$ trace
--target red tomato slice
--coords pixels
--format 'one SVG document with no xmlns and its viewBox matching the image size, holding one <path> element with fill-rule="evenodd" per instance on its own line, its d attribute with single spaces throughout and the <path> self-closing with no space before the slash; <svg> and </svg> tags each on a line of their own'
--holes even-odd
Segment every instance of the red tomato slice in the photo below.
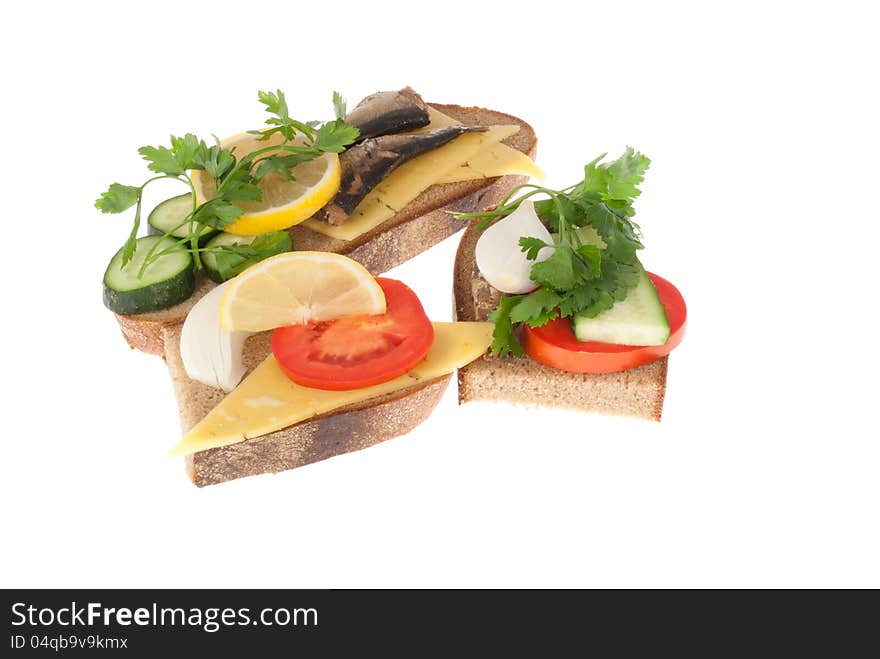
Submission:
<svg viewBox="0 0 880 659">
<path fill-rule="evenodd" d="M 571 327 L 570 319 L 557 318 L 538 328 L 524 327 L 522 342 L 526 353 L 534 360 L 557 369 L 579 373 L 606 373 L 622 371 L 654 361 L 668 354 L 681 343 L 684 336 L 687 316 L 685 301 L 680 293 L 670 282 L 652 273 L 648 273 L 665 309 L 670 327 L 670 336 L 666 343 L 660 346 L 631 346 L 594 342 L 582 342 L 577 340 Z"/>
<path fill-rule="evenodd" d="M 434 340 L 434 330 L 416 294 L 400 281 L 384 278 L 376 278 L 386 297 L 386 313 L 381 315 L 362 315 L 303 325 L 283 327 L 274 330 L 271 339 L 272 351 L 281 368 L 291 380 L 301 385 L 326 390 L 344 390 L 357 389 L 388 381 L 408 372 L 411 368 L 424 359 Z"/>
</svg>

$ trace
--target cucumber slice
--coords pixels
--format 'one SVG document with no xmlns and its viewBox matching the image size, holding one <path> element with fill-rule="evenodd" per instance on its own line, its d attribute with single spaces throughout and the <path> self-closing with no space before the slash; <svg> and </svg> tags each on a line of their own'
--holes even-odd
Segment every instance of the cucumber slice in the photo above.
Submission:
<svg viewBox="0 0 880 659">
<path fill-rule="evenodd" d="M 258 261 L 257 259 L 250 259 L 234 255 L 230 255 L 232 266 L 228 268 L 225 279 L 218 266 L 217 253 L 206 251 L 201 254 L 201 260 L 207 274 L 214 281 L 221 283 L 235 276 Z M 238 245 L 249 245 L 261 236 L 246 236 L 236 235 L 225 232 L 221 232 L 208 241 L 205 246 L 206 250 L 216 247 Z M 289 251 L 293 247 L 288 235 L 288 240 L 279 244 L 278 249 L 270 253 L 265 254 L 263 258 L 279 253 Z"/>
<path fill-rule="evenodd" d="M 647 273 L 642 269 L 638 284 L 630 290 L 624 300 L 616 302 L 613 307 L 592 318 L 579 314 L 574 317 L 572 323 L 577 340 L 636 346 L 664 345 L 670 336 L 670 328 L 664 307 Z"/>
<path fill-rule="evenodd" d="M 189 224 L 179 226 L 192 210 L 192 196 L 190 192 L 166 200 L 157 205 L 148 216 L 148 233 L 152 235 L 162 235 L 167 233 L 178 238 L 186 237 L 190 232 Z M 196 223 L 199 228 L 199 241 L 204 242 L 218 231 L 209 226 Z"/>
<path fill-rule="evenodd" d="M 110 261 L 103 278 L 103 299 L 105 306 L 116 313 L 125 314 L 138 314 L 167 308 L 185 300 L 194 292 L 193 260 L 189 252 L 180 245 L 160 257 L 147 268 L 142 278 L 137 276 L 141 266 L 152 247 L 158 243 L 156 250 L 162 250 L 175 244 L 174 239 L 158 236 L 143 236 L 136 241 L 136 250 L 131 260 L 122 268 L 122 248 L 118 251 Z"/>
</svg>

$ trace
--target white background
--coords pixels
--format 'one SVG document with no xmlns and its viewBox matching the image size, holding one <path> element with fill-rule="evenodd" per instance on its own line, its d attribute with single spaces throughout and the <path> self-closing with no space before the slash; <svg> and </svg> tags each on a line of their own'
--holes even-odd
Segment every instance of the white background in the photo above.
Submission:
<svg viewBox="0 0 880 659">
<path fill-rule="evenodd" d="M 382 7 L 380 3 L 160 3 L 18 3 L 4 10 L 2 123 L 3 365 L 0 585 L 153 587 L 531 586 L 880 586 L 876 288 L 878 152 L 877 37 L 869 3 L 486 3 L 445 1 Z M 128 217 L 99 215 L 92 201 L 112 181 L 138 184 L 147 174 L 136 147 L 164 142 L 170 132 L 227 135 L 262 123 L 256 90 L 283 87 L 298 118 L 328 117 L 334 88 L 354 102 L 369 92 L 411 84 L 430 101 L 488 106 L 530 120 L 540 138 L 538 161 L 554 186 L 571 184 L 592 157 L 633 145 L 654 159 L 637 206 L 647 245 L 643 263 L 680 286 L 689 304 L 689 334 L 671 360 L 663 423 L 477 403 L 456 407 L 454 385 L 429 421 L 406 437 L 305 468 L 198 490 L 185 477 L 182 462 L 163 457 L 180 434 L 174 400 L 162 360 L 128 350 L 110 313 L 101 306 L 100 274 L 128 231 Z M 433 319 L 448 319 L 454 238 L 392 272 L 416 289 Z"/>
</svg>

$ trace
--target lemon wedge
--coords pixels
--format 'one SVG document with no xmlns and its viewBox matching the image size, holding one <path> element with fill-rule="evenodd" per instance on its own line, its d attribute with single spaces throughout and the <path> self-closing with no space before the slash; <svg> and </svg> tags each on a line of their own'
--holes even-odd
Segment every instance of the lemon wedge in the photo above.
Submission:
<svg viewBox="0 0 880 659">
<path fill-rule="evenodd" d="M 262 194 L 261 201 L 236 202 L 245 211 L 235 222 L 224 229 L 228 233 L 239 235 L 254 235 L 285 229 L 308 219 L 332 199 L 340 187 L 341 169 L 338 155 L 334 153 L 324 153 L 312 160 L 298 165 L 290 170 L 295 180 L 289 180 L 280 173 L 272 173 L 262 178 L 259 184 Z M 225 149 L 234 149 L 235 157 L 240 158 L 258 149 L 281 144 L 283 138 L 280 133 L 273 134 L 267 141 L 261 141 L 254 135 L 243 133 L 220 142 Z M 213 179 L 202 170 L 194 170 L 191 174 L 198 204 L 202 203 L 214 195 L 215 188 Z M 303 144 L 303 139 L 300 135 L 292 144 Z"/>
<path fill-rule="evenodd" d="M 384 293 L 372 275 L 359 263 L 342 255 L 324 252 L 301 251 L 284 253 L 269 258 L 247 269 L 229 282 L 220 304 L 220 322 L 222 330 L 256 332 L 280 327 L 334 319 L 346 316 L 383 314 L 387 308 Z"/>
</svg>

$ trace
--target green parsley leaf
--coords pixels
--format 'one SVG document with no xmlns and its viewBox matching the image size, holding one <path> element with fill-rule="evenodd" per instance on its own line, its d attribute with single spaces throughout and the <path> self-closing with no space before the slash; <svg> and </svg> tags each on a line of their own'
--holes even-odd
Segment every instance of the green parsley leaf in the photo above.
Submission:
<svg viewBox="0 0 880 659">
<path fill-rule="evenodd" d="M 272 135 L 279 132 L 283 135 L 285 141 L 291 141 L 295 138 L 297 131 L 301 133 L 308 138 L 314 138 L 314 131 L 308 124 L 292 119 L 289 114 L 289 110 L 284 93 L 279 88 L 276 92 L 258 91 L 258 100 L 266 106 L 266 111 L 274 116 L 266 119 L 265 123 L 273 127 L 262 131 L 262 140 L 268 139 Z"/>
<path fill-rule="evenodd" d="M 222 229 L 233 223 L 244 213 L 241 207 L 226 201 L 221 201 L 209 207 L 215 221 L 206 223 L 215 228 Z"/>
<path fill-rule="evenodd" d="M 284 136 L 286 140 L 293 140 L 294 134 L 289 125 L 290 120 L 289 111 L 284 93 L 279 88 L 276 92 L 264 91 L 258 91 L 258 98 L 259 102 L 265 105 L 265 111 L 275 116 L 266 119 L 265 123 L 269 125 L 273 125 L 277 127 L 263 132 L 264 139 L 276 132 L 284 132 Z"/>
<path fill-rule="evenodd" d="M 644 175 L 650 165 L 650 159 L 642 154 L 634 151 L 633 147 L 628 147 L 621 157 L 607 165 L 608 178 L 605 193 L 606 198 L 614 200 L 630 201 L 642 193 L 637 186 L 644 180 Z"/>
<path fill-rule="evenodd" d="M 249 244 L 237 244 L 221 246 L 216 248 L 215 257 L 218 271 L 221 277 L 225 281 L 237 275 L 248 267 L 266 258 L 292 249 L 292 241 L 287 231 L 275 231 L 258 236 Z"/>
<path fill-rule="evenodd" d="M 521 357 L 525 353 L 516 336 L 510 316 L 511 310 L 521 301 L 524 296 L 509 296 L 501 299 L 499 307 L 489 314 L 489 320 L 494 322 L 492 351 L 494 355 L 511 355 Z"/>
<path fill-rule="evenodd" d="M 344 121 L 345 117 L 347 113 L 346 108 L 346 99 L 337 91 L 333 91 L 333 102 L 334 112 L 336 120 Z"/>
<path fill-rule="evenodd" d="M 627 218 L 623 218 L 613 212 L 604 204 L 597 204 L 588 208 L 586 214 L 588 225 L 593 227 L 605 243 L 608 254 L 620 260 L 631 260 L 635 255 L 636 251 L 644 247 L 636 234 L 635 227 Z"/>
<path fill-rule="evenodd" d="M 275 116 L 266 120 L 266 124 L 284 125 L 290 121 L 289 110 L 285 95 L 282 90 L 279 89 L 274 92 L 268 91 L 258 91 L 258 101 L 266 106 L 265 111 Z"/>
<path fill-rule="evenodd" d="M 148 169 L 155 172 L 172 175 L 182 174 L 184 170 L 179 164 L 173 151 L 167 147 L 161 146 L 156 147 L 150 146 L 144 146 L 138 149 L 138 153 L 148 162 Z"/>
<path fill-rule="evenodd" d="M 207 152 L 208 148 L 204 142 L 191 133 L 187 133 L 182 137 L 171 136 L 172 151 L 177 162 L 182 171 L 193 169 L 196 163 L 197 159 L 203 160 Z"/>
<path fill-rule="evenodd" d="M 593 196 L 604 202 L 619 215 L 627 217 L 633 216 L 632 201 L 642 193 L 637 186 L 644 180 L 644 175 L 650 164 L 650 159 L 628 146 L 626 150 L 618 159 L 606 164 L 599 163 L 605 154 L 585 166 L 585 179 L 573 188 L 572 195 L 577 198 L 587 198 Z"/>
<path fill-rule="evenodd" d="M 254 179 L 258 181 L 269 174 L 276 173 L 285 177 L 289 180 L 295 180 L 290 170 L 297 165 L 315 159 L 317 152 L 310 150 L 299 153 L 292 153 L 284 155 L 278 155 L 262 160 L 254 171 L 253 174 Z"/>
<path fill-rule="evenodd" d="M 552 247 L 552 246 L 540 239 L 533 237 L 521 237 L 518 241 L 522 251 L 525 253 L 528 260 L 535 260 L 541 250 L 546 247 Z"/>
<path fill-rule="evenodd" d="M 134 255 L 137 248 L 136 241 L 141 219 L 141 201 L 139 198 L 136 207 L 135 216 L 132 228 L 127 239 L 122 248 L 122 266 L 125 267 Z"/>
<path fill-rule="evenodd" d="M 243 208 L 221 198 L 215 197 L 198 207 L 193 215 L 195 221 L 221 230 L 235 222 L 243 213 Z"/>
<path fill-rule="evenodd" d="M 525 296 L 515 305 L 511 309 L 509 315 L 510 321 L 514 323 L 526 323 L 533 327 L 540 327 L 558 316 L 558 306 L 562 300 L 562 296 L 547 288 L 540 288 L 533 293 Z"/>
<path fill-rule="evenodd" d="M 193 161 L 193 169 L 200 169 L 206 171 L 209 176 L 214 179 L 219 179 L 226 175 L 236 162 L 235 157 L 231 151 L 221 148 L 219 144 L 215 144 L 208 148 L 198 151 L 195 155 Z"/>
<path fill-rule="evenodd" d="M 595 278 L 600 276 L 601 272 L 601 251 L 596 245 L 586 244 L 581 246 L 576 250 L 579 256 L 580 255 L 590 268 L 590 278 Z"/>
<path fill-rule="evenodd" d="M 341 153 L 348 146 L 354 142 L 360 134 L 359 129 L 346 123 L 344 120 L 337 119 L 337 120 L 323 124 L 318 130 L 316 135 L 314 144 L 315 148 L 322 152 L 330 152 Z"/>
<path fill-rule="evenodd" d="M 585 166 L 584 180 L 575 187 L 575 196 L 581 196 L 586 193 L 590 193 L 603 194 L 607 189 L 608 170 L 607 167 L 602 167 L 597 164 L 606 157 L 607 153 L 603 153 Z"/>
<path fill-rule="evenodd" d="M 561 227 L 566 225 L 583 226 L 584 222 L 584 209 L 575 199 L 560 195 L 555 198 L 541 200 L 535 203 L 536 213 L 547 221 L 549 228 L 551 232 L 558 233 Z"/>
<path fill-rule="evenodd" d="M 205 159 L 208 149 L 205 143 L 194 135 L 188 133 L 182 137 L 170 136 L 171 148 L 163 146 L 143 146 L 138 151 L 148 163 L 148 168 L 152 171 L 173 176 L 183 174 L 186 170 L 197 168 L 198 163 Z"/>
<path fill-rule="evenodd" d="M 243 183 L 232 186 L 225 190 L 223 194 L 223 199 L 234 202 L 247 201 L 260 201 L 262 198 L 262 193 L 259 187 L 253 183 Z"/>
<path fill-rule="evenodd" d="M 115 214 L 123 212 L 137 203 L 140 197 L 143 188 L 113 183 L 109 187 L 95 202 L 95 207 L 103 213 L 111 213 Z"/>
<path fill-rule="evenodd" d="M 263 234 L 254 239 L 249 246 L 253 252 L 253 256 L 263 258 L 292 249 L 292 241 L 288 232 L 283 230 Z"/>
<path fill-rule="evenodd" d="M 593 302 L 594 297 L 597 293 L 596 287 L 592 284 L 585 283 L 567 292 L 562 298 L 559 304 L 559 311 L 560 317 L 565 318 L 572 316 L 588 306 Z"/>
<path fill-rule="evenodd" d="M 129 237 L 124 244 L 122 250 L 122 267 L 125 267 L 133 257 L 137 248 L 136 239 L 136 232 L 133 230 Z"/>
<path fill-rule="evenodd" d="M 530 272 L 531 278 L 542 286 L 555 291 L 565 291 L 575 287 L 579 283 L 575 263 L 575 252 L 569 244 L 559 244 L 549 258 L 533 265 Z"/>
<path fill-rule="evenodd" d="M 234 277 L 246 268 L 247 258 L 237 253 L 234 248 L 236 246 L 223 246 L 215 252 L 214 257 L 217 271 L 224 282 Z"/>
</svg>

